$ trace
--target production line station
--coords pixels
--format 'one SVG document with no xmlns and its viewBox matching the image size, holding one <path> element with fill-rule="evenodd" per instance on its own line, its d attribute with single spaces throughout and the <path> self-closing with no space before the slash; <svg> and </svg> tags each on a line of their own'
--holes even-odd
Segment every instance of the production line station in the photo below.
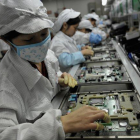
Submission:
<svg viewBox="0 0 140 140">
<path fill-rule="evenodd" d="M 87 105 L 94 106 L 106 111 L 110 115 L 111 119 L 111 123 L 105 123 L 99 120 L 99 123 L 102 123 L 104 126 L 104 130 L 100 131 L 90 130 L 82 132 L 76 133 L 67 134 L 65 138 L 69 140 L 74 139 L 132 139 L 137 138 L 135 139 L 140 139 L 140 128 L 139 130 L 140 122 L 140 85 L 139 87 L 140 79 L 140 74 L 137 67 L 135 63 L 134 63 L 128 58 L 127 53 L 118 40 L 118 36 L 114 36 L 116 37 L 111 38 L 99 45 L 94 46 L 93 49 L 95 53 L 93 57 L 86 57 L 86 62 L 75 66 L 71 69 L 70 74 L 78 81 L 78 86 L 66 92 L 64 92 L 55 97 L 52 102 L 54 106 L 58 107 L 62 110 L 63 114 L 67 114 L 83 106 L 83 105 Z"/>
</svg>

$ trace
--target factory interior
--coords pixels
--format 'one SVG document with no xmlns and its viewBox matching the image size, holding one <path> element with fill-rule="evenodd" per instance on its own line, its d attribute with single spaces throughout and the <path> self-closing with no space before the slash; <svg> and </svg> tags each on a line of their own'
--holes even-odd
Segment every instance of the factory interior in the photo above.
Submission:
<svg viewBox="0 0 140 140">
<path fill-rule="evenodd" d="M 140 140 L 140 41 L 140 0 L 0 0 L 0 140 Z"/>
</svg>

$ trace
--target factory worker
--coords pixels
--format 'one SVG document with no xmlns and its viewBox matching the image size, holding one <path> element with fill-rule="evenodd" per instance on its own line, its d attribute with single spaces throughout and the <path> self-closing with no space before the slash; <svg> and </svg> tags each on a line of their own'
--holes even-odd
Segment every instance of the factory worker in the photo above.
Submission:
<svg viewBox="0 0 140 140">
<path fill-rule="evenodd" d="M 103 20 L 107 20 L 108 18 L 108 16 L 107 15 L 103 15 Z"/>
<path fill-rule="evenodd" d="M 42 2 L 39 0 L 0 0 L 0 35 L 3 40 L 8 41 L 11 48 L 7 53 L 0 64 L 0 140 L 65 140 L 65 133 L 75 132 L 80 131 L 91 129 L 101 130 L 103 127 L 102 125 L 94 122 L 99 119 L 102 119 L 108 122 L 108 114 L 94 107 L 84 106 L 78 110 L 69 114 L 70 115 L 62 116 L 60 109 L 53 109 L 51 101 L 54 96 L 60 89 L 59 85 L 64 86 L 68 85 L 75 86 L 75 81 L 69 74 L 63 73 L 61 79 L 56 77 L 60 72 L 58 66 L 57 59 L 50 56 L 54 56 L 52 50 L 49 54 L 46 59 L 46 54 L 48 50 L 50 42 L 50 36 L 49 29 L 54 25 L 48 18 L 46 8 L 44 8 Z"/>
<path fill-rule="evenodd" d="M 103 18 L 104 22 L 103 20 L 104 25 L 110 26 L 111 24 L 111 20 L 107 18 L 109 17 L 106 15 L 104 15 Z"/>
<path fill-rule="evenodd" d="M 102 37 L 100 35 L 92 33 L 93 26 L 92 25 L 90 21 L 88 20 L 82 20 L 79 25 L 78 28 L 78 29 L 73 37 L 75 40 L 77 45 L 80 44 L 90 44 L 88 43 L 93 44 L 98 44 L 102 41 Z"/>
<path fill-rule="evenodd" d="M 106 33 L 97 27 L 96 26 L 96 21 L 100 20 L 99 19 L 98 15 L 92 14 L 88 14 L 84 16 L 83 19 L 84 21 L 86 19 L 90 21 L 93 26 L 92 32 L 96 34 L 98 34 L 103 37 L 102 38 L 104 41 L 108 36 Z"/>
<path fill-rule="evenodd" d="M 97 16 L 95 9 L 91 9 L 90 12 L 92 14 L 96 14 Z"/>
<path fill-rule="evenodd" d="M 69 72 L 69 71 L 73 65 L 75 65 L 84 62 L 85 60 L 84 56 L 93 56 L 93 51 L 84 46 L 80 45 L 77 46 L 75 41 L 72 37 L 75 33 L 79 24 L 79 23 L 81 20 L 79 16 L 80 16 L 80 12 L 77 12 L 72 9 L 64 9 L 60 14 L 56 22 L 55 23 L 53 28 L 56 33 L 57 33 L 53 39 L 51 43 L 51 45 L 50 49 L 55 52 L 55 53 L 58 58 L 60 65 L 61 71 L 65 72 L 63 71 Z"/>
<path fill-rule="evenodd" d="M 98 18 L 100 19 L 96 21 L 96 27 L 101 28 L 99 29 L 104 30 L 102 29 L 107 27 L 106 26 L 104 23 L 103 16 L 102 18 Z"/>
</svg>

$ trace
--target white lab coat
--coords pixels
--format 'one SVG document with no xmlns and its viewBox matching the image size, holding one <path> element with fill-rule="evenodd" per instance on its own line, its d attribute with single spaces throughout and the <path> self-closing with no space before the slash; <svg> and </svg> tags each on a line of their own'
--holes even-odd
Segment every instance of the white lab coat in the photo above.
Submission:
<svg viewBox="0 0 140 140">
<path fill-rule="evenodd" d="M 73 38 L 68 36 L 63 33 L 64 32 L 59 31 L 52 40 L 50 47 L 50 49 L 54 52 L 58 59 L 59 55 L 61 55 L 63 53 L 72 53 L 77 52 L 79 51 L 75 41 Z M 61 68 L 61 71 L 65 71 L 67 72 L 72 68 L 66 68 L 68 69 L 64 68 L 66 69 Z"/>
<path fill-rule="evenodd" d="M 52 99 L 55 95 L 60 89 L 57 83 L 57 73 L 61 73 L 57 66 L 57 59 L 53 59 L 47 60 L 53 53 L 44 61 L 48 72 L 48 79 L 42 75 L 39 71 L 35 69 L 26 61 L 22 59 L 16 54 L 14 50 L 9 50 L 5 56 L 0 64 L 0 140 L 64 140 L 65 136 L 60 118 L 62 112 L 58 109 L 53 109 L 51 102 Z M 26 122 L 26 119 L 31 120 L 35 119 L 42 111 L 46 112 L 44 116 L 38 120 L 33 124 Z M 56 66 L 55 64 L 56 61 Z"/>
<path fill-rule="evenodd" d="M 90 33 L 85 33 L 78 31 L 76 31 L 75 35 L 72 37 L 76 42 L 77 45 L 86 44 L 90 43 L 89 42 L 90 37 Z"/>
<path fill-rule="evenodd" d="M 0 51 L 5 51 L 10 49 L 10 46 L 1 39 L 0 40 Z"/>
<path fill-rule="evenodd" d="M 98 34 L 98 35 L 102 36 L 102 40 L 105 40 L 107 38 L 107 34 L 103 31 L 97 27 L 94 27 L 92 31 L 94 34 Z"/>
</svg>

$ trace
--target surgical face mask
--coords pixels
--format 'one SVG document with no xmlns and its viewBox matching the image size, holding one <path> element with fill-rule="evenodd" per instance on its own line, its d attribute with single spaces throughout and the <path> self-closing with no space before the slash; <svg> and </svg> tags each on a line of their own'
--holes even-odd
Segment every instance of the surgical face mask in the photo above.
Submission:
<svg viewBox="0 0 140 140">
<path fill-rule="evenodd" d="M 50 36 L 50 32 L 48 36 L 46 39 L 39 43 L 29 45 L 19 46 L 16 45 L 10 42 L 17 50 L 17 54 L 22 58 L 26 60 L 31 62 L 38 63 L 42 62 L 45 58 L 47 54 L 47 52 L 49 48 L 51 39 Z"/>
</svg>

